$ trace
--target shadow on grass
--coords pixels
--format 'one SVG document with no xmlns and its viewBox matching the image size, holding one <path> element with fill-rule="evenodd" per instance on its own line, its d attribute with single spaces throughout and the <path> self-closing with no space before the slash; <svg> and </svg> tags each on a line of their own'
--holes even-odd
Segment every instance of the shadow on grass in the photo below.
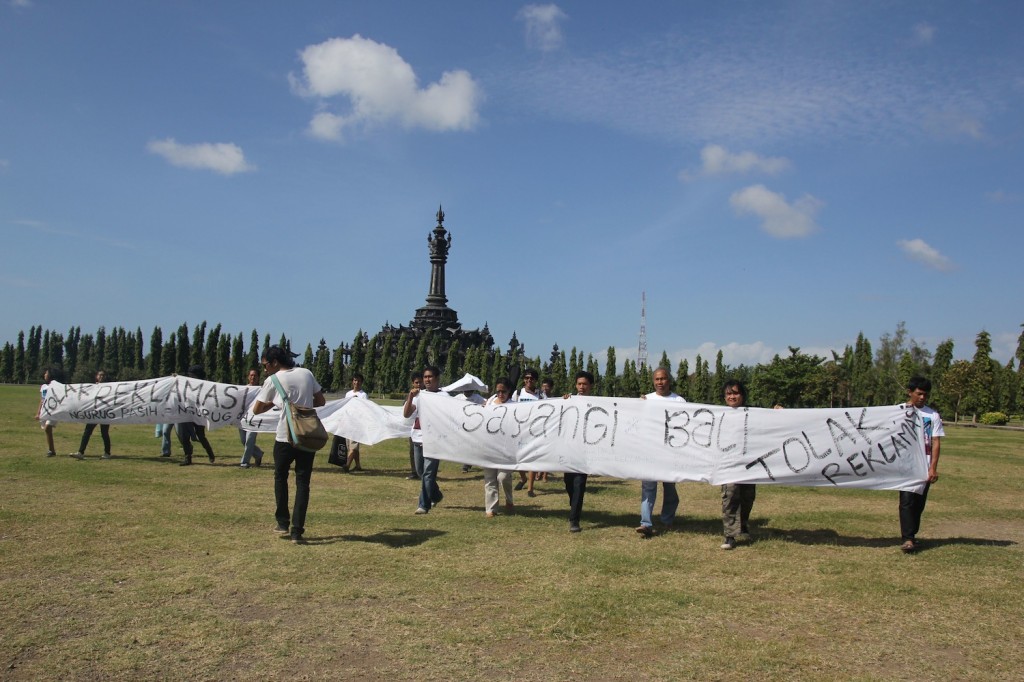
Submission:
<svg viewBox="0 0 1024 682">
<path fill-rule="evenodd" d="M 399 548 L 416 546 L 424 543 L 431 539 L 444 535 L 445 531 L 430 529 L 408 529 L 394 528 L 368 535 L 358 535 L 352 534 L 318 537 L 306 536 L 306 545 L 325 545 L 340 542 L 363 542 L 381 545 L 392 548 Z"/>
<path fill-rule="evenodd" d="M 885 538 L 842 535 L 832 529 L 778 529 L 767 526 L 759 526 L 752 521 L 752 532 L 756 540 L 776 539 L 807 545 L 831 545 L 849 547 L 890 548 L 899 546 L 902 541 L 897 537 Z M 957 545 L 1006 547 L 1016 545 L 1016 541 L 963 537 L 937 538 L 919 541 L 919 552 L 944 546 Z"/>
</svg>

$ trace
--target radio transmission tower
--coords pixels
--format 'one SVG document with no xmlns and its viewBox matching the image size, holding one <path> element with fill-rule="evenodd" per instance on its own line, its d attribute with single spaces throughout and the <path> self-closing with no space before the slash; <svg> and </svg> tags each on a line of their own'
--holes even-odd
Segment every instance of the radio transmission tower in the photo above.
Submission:
<svg viewBox="0 0 1024 682">
<path fill-rule="evenodd" d="M 637 361 L 637 367 L 638 371 L 648 364 L 647 342 L 646 331 L 646 296 L 645 291 L 642 294 L 641 320 L 639 336 L 638 354 Z"/>
</svg>

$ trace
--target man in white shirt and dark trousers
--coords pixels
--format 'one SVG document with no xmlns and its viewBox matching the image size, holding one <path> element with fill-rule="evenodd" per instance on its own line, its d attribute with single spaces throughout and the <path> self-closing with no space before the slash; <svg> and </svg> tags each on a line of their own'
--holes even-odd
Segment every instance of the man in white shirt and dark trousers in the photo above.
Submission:
<svg viewBox="0 0 1024 682">
<path fill-rule="evenodd" d="M 309 500 L 311 474 L 315 453 L 297 447 L 291 443 L 287 420 L 282 413 L 277 426 L 274 448 L 275 488 L 277 533 L 289 536 L 294 544 L 304 544 L 305 519 Z M 260 414 L 273 408 L 275 404 L 283 409 L 283 401 L 272 380 L 276 376 L 290 402 L 300 407 L 320 407 L 326 403 L 321 387 L 308 369 L 296 367 L 291 353 L 278 346 L 272 346 L 263 353 L 262 364 L 268 376 L 262 387 L 252 408 L 253 414 Z M 294 507 L 290 515 L 288 507 L 289 498 L 288 483 L 289 471 L 293 461 L 295 466 L 296 491 Z"/>
<path fill-rule="evenodd" d="M 941 439 L 945 436 L 940 414 L 926 404 L 932 386 L 930 379 L 918 376 L 909 379 L 907 387 L 908 400 L 906 404 L 907 408 L 914 408 L 923 420 L 924 442 L 928 468 L 928 478 L 921 493 L 899 491 L 899 513 L 902 541 L 901 550 L 906 553 L 911 553 L 920 549 L 921 544 L 916 538 L 925 506 L 930 485 L 938 480 L 937 467 L 939 459 Z"/>
</svg>

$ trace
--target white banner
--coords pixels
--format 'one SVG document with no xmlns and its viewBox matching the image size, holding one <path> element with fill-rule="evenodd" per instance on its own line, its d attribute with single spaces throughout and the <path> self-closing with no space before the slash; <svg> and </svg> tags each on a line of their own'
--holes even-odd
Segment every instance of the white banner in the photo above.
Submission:
<svg viewBox="0 0 1024 682">
<path fill-rule="evenodd" d="M 914 408 L 892 407 L 771 410 L 623 398 L 581 397 L 485 406 L 420 392 L 419 410 L 425 456 L 483 467 L 537 471 L 586 473 L 620 478 L 666 481 L 695 481 L 713 484 L 746 483 L 917 490 L 927 476 L 921 419 Z"/>
<path fill-rule="evenodd" d="M 275 432 L 281 411 L 277 408 L 254 417 L 250 409 L 262 387 L 226 384 L 178 376 L 132 382 L 117 382 L 94 384 L 63 384 L 51 380 L 39 419 L 66 422 L 145 424 L 193 422 L 212 430 L 224 426 L 236 426 L 250 431 Z M 347 398 L 329 403 L 317 410 L 328 432 L 371 445 L 390 438 L 408 437 L 412 421 L 402 418 L 399 408 L 384 408 L 366 399 Z"/>
</svg>

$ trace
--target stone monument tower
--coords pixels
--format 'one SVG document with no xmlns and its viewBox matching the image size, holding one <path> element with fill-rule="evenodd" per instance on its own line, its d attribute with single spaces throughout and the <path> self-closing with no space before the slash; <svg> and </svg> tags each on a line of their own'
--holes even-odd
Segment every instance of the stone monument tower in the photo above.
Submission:
<svg viewBox="0 0 1024 682">
<path fill-rule="evenodd" d="M 425 306 L 417 309 L 410 326 L 423 332 L 429 329 L 447 331 L 446 336 L 452 335 L 461 330 L 457 312 L 448 306 L 445 291 L 445 267 L 452 240 L 452 236 L 443 225 L 445 214 L 440 206 L 436 214 L 437 222 L 432 234 L 428 234 L 427 241 L 430 255 L 431 271 L 430 283 Z"/>
</svg>

